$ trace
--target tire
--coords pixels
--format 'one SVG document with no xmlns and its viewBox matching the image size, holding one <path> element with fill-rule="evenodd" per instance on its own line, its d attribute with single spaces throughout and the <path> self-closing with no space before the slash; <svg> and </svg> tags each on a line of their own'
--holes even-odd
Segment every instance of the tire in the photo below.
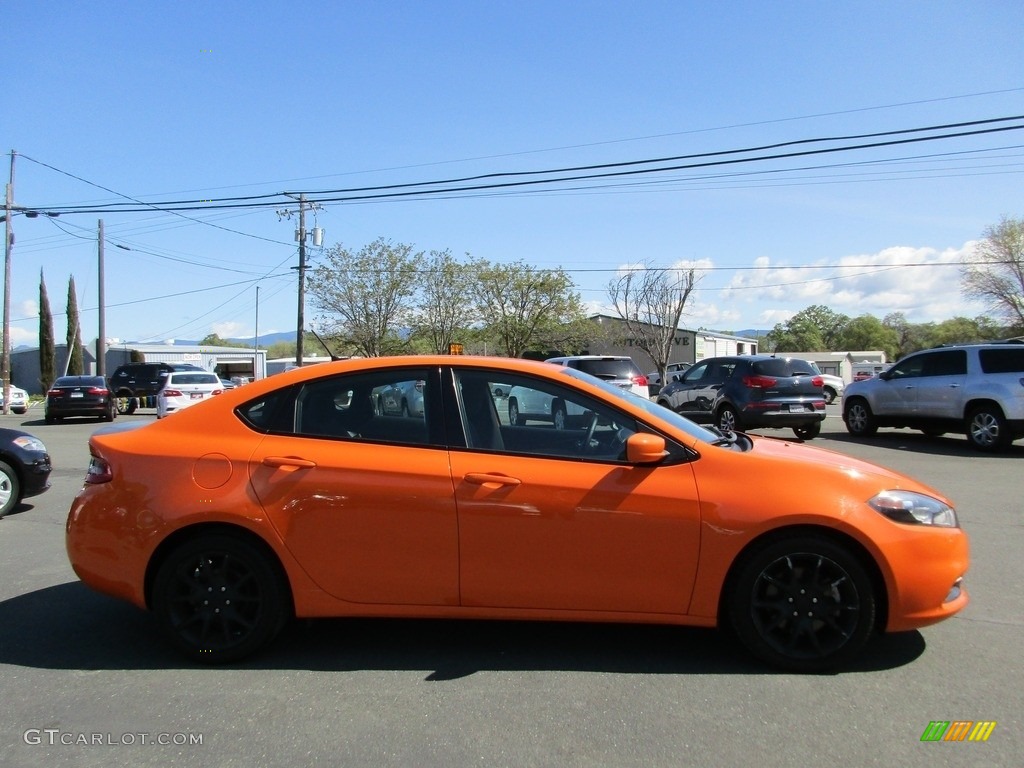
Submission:
<svg viewBox="0 0 1024 768">
<path fill-rule="evenodd" d="M 797 672 L 817 672 L 843 665 L 859 653 L 873 633 L 876 617 L 876 598 L 870 577 L 861 562 L 843 546 L 820 536 L 802 535 L 768 544 L 747 558 L 736 575 L 729 608 L 731 624 L 740 640 L 754 656 L 770 664 Z"/>
<path fill-rule="evenodd" d="M 116 400 L 117 409 L 119 414 L 130 415 L 136 411 L 138 407 L 138 401 L 136 398 L 129 396 L 118 396 Z"/>
<path fill-rule="evenodd" d="M 21 489 L 20 488 L 20 480 L 15 470 L 6 462 L 0 461 L 0 517 L 3 517 L 16 507 L 20 502 Z"/>
<path fill-rule="evenodd" d="M 1012 441 L 1005 418 L 999 408 L 994 405 L 982 405 L 971 410 L 967 417 L 965 432 L 967 438 L 975 449 L 985 452 L 996 452 L 1006 449 Z"/>
<path fill-rule="evenodd" d="M 945 435 L 947 431 L 940 429 L 935 429 L 930 428 L 926 429 L 921 430 L 924 435 L 931 437 L 940 437 Z"/>
<path fill-rule="evenodd" d="M 51 425 L 56 422 L 56 418 L 48 413 L 44 413 L 44 419 L 45 423 Z"/>
<path fill-rule="evenodd" d="M 734 432 L 741 431 L 738 415 L 733 407 L 728 405 L 724 405 L 719 410 L 716 416 L 715 423 L 719 430 L 726 432 Z"/>
<path fill-rule="evenodd" d="M 844 412 L 844 421 L 850 434 L 866 437 L 873 435 L 877 432 L 877 422 L 869 406 L 865 400 L 858 398 L 848 403 Z"/>
<path fill-rule="evenodd" d="M 813 439 L 819 435 L 821 430 L 821 421 L 798 427 L 794 427 L 793 431 L 797 438 L 804 440 L 809 440 Z"/>
<path fill-rule="evenodd" d="M 401 405 L 401 415 L 404 417 L 409 417 L 410 413 L 407 401 L 403 398 Z"/>
<path fill-rule="evenodd" d="M 152 602 L 154 611 L 175 646 L 191 660 L 209 664 L 228 663 L 244 658 L 266 645 L 280 632 L 292 612 L 285 578 L 271 558 L 255 546 L 235 536 L 216 534 L 189 540 L 173 550 L 160 566 L 154 584 Z"/>
<path fill-rule="evenodd" d="M 509 400 L 508 411 L 510 424 L 516 426 L 522 426 L 526 424 L 526 419 L 520 415 L 517 399 L 513 398 Z"/>
<path fill-rule="evenodd" d="M 552 419 L 555 430 L 564 430 L 567 426 L 567 414 L 565 405 L 560 401 L 556 401 L 552 407 Z"/>
<path fill-rule="evenodd" d="M 826 404 L 831 404 L 835 401 L 837 394 L 833 388 L 829 387 L 824 387 L 823 392 L 824 400 Z"/>
</svg>

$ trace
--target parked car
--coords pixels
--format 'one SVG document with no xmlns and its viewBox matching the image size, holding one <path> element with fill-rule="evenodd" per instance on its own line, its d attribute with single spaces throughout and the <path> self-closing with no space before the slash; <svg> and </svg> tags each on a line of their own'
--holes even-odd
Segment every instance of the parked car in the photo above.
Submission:
<svg viewBox="0 0 1024 768">
<path fill-rule="evenodd" d="M 657 403 L 700 423 L 710 423 L 727 432 L 756 428 L 792 428 L 797 437 L 806 440 L 816 437 L 826 416 L 822 379 L 805 359 L 761 355 L 716 357 L 699 361 L 658 393 Z"/>
<path fill-rule="evenodd" d="M 963 432 L 974 447 L 982 451 L 997 451 L 1007 448 L 1013 441 L 1024 437 L 1024 345 L 1010 343 L 953 346 L 924 350 L 907 356 L 875 377 L 851 383 L 845 393 L 843 417 L 849 432 L 860 437 L 873 435 L 879 427 L 910 427 L 936 437 L 949 432 Z"/>
<path fill-rule="evenodd" d="M 203 369 L 190 363 L 146 362 L 137 362 L 120 365 L 109 378 L 108 386 L 115 396 L 118 413 L 125 414 L 132 414 L 140 407 L 148 407 L 155 404 L 156 395 L 164 384 L 165 377 L 170 373 L 177 370 L 203 371 Z"/>
<path fill-rule="evenodd" d="M 756 657 L 791 670 L 817 671 L 850 663 L 877 629 L 902 633 L 952 616 L 967 604 L 968 543 L 951 505 L 939 492 L 885 468 L 799 443 L 707 429 L 653 402 L 570 367 L 503 358 L 446 355 L 346 360 L 284 373 L 232 390 L 168 419 L 101 428 L 90 437 L 91 463 L 66 520 L 66 548 L 75 573 L 90 587 L 152 610 L 169 638 L 188 658 L 207 663 L 233 662 L 267 646 L 291 617 L 353 616 L 635 622 L 713 627 L 733 632 Z M 491 392 L 499 381 L 519 390 L 534 389 L 590 415 L 575 428 L 506 424 Z M 374 406 L 373 391 L 396 381 L 424 381 L 425 419 L 381 415 Z"/>
<path fill-rule="evenodd" d="M 843 397 L 845 386 L 844 380 L 840 377 L 835 375 L 822 373 L 817 365 L 814 361 L 808 361 L 812 371 L 822 378 L 823 386 L 823 393 L 826 404 L 830 404 Z"/>
<path fill-rule="evenodd" d="M 687 362 L 674 362 L 668 364 L 666 370 L 667 381 L 671 382 L 679 375 L 693 365 Z M 649 388 L 649 393 L 650 397 L 654 397 L 660 392 L 662 385 L 660 374 L 657 370 L 646 374 Z"/>
<path fill-rule="evenodd" d="M 424 406 L 423 389 L 425 382 L 421 380 L 395 381 L 374 391 L 376 406 L 380 414 L 423 417 L 424 413 Z"/>
<path fill-rule="evenodd" d="M 172 371 L 165 377 L 163 387 L 158 391 L 156 399 L 157 418 L 160 419 L 218 395 L 225 391 L 218 376 L 212 372 L 184 370 L 185 371 Z"/>
<path fill-rule="evenodd" d="M 47 392 L 44 410 L 45 423 L 51 424 L 66 417 L 94 417 L 104 421 L 112 421 L 118 413 L 115 399 L 103 377 L 90 375 L 72 375 L 58 378 Z"/>
<path fill-rule="evenodd" d="M 546 362 L 569 367 L 589 374 L 632 392 L 647 399 L 650 395 L 647 378 L 629 356 L 596 355 L 581 355 L 550 358 Z"/>
<path fill-rule="evenodd" d="M 15 414 L 22 415 L 27 412 L 29 403 L 29 397 L 27 391 L 12 384 L 10 390 L 11 401 L 9 410 Z M 0 387 L 0 408 L 2 408 L 4 400 L 2 387 Z"/>
<path fill-rule="evenodd" d="M 26 498 L 41 494 L 50 488 L 51 459 L 43 442 L 27 432 L 15 429 L 0 428 L 0 517 L 6 515 Z"/>
</svg>

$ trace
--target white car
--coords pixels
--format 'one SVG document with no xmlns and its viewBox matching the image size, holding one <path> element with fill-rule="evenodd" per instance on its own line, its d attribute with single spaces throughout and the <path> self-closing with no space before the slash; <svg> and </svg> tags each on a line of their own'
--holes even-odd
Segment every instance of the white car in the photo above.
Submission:
<svg viewBox="0 0 1024 768">
<path fill-rule="evenodd" d="M 816 374 L 822 378 L 823 382 L 823 393 L 826 404 L 832 404 L 835 400 L 843 398 L 845 383 L 841 377 L 829 374 L 822 373 L 814 361 L 808 361 Z"/>
<path fill-rule="evenodd" d="M 26 413 L 28 408 L 28 393 L 24 390 L 11 384 L 10 389 L 10 397 L 11 395 L 10 409 L 13 413 L 21 415 Z M 0 408 L 3 404 L 3 394 L 2 387 L 0 387 Z"/>
<path fill-rule="evenodd" d="M 216 374 L 199 371 L 172 371 L 167 374 L 161 388 L 157 394 L 157 419 L 162 418 L 172 413 L 191 406 L 224 392 L 224 386 Z"/>
</svg>

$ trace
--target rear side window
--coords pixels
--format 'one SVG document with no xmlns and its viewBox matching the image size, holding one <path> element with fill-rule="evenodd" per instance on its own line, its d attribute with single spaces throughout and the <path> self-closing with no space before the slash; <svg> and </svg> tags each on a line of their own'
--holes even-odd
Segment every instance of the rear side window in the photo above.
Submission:
<svg viewBox="0 0 1024 768">
<path fill-rule="evenodd" d="M 986 373 L 1024 373 L 1024 347 L 1009 349 L 985 349 L 979 350 L 979 357 L 982 370 Z"/>
<path fill-rule="evenodd" d="M 752 367 L 754 374 L 778 377 L 785 377 L 815 375 L 809 362 L 799 359 L 773 358 L 754 362 Z"/>
<path fill-rule="evenodd" d="M 569 366 L 602 379 L 630 379 L 641 374 L 639 368 L 629 359 L 590 359 L 570 361 Z"/>
</svg>

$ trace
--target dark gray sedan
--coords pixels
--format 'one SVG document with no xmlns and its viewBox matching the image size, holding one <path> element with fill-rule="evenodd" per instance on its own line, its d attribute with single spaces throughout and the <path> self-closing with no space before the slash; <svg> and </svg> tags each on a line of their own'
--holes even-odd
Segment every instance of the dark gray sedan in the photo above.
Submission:
<svg viewBox="0 0 1024 768">
<path fill-rule="evenodd" d="M 59 377 L 47 392 L 44 414 L 46 423 L 51 424 L 66 417 L 91 417 L 106 421 L 112 421 L 117 415 L 116 401 L 103 376 L 79 375 Z"/>
</svg>

